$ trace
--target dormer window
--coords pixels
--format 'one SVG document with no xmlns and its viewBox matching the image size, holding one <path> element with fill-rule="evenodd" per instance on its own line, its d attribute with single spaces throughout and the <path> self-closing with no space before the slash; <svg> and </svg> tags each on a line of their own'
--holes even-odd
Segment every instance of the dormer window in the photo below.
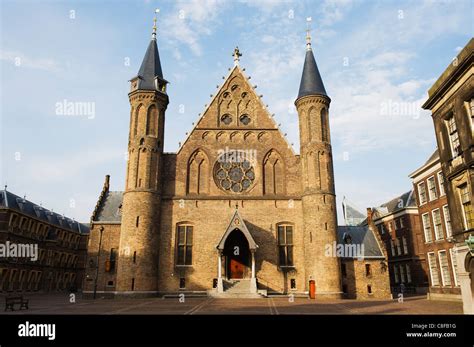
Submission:
<svg viewBox="0 0 474 347">
<path fill-rule="evenodd" d="M 352 244 L 352 238 L 349 234 L 345 234 L 347 235 L 344 235 L 343 239 L 345 244 Z"/>
</svg>

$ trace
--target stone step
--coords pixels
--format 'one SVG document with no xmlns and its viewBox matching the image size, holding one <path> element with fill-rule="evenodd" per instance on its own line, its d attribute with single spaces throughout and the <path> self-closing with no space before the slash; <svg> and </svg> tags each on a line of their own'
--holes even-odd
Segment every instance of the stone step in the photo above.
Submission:
<svg viewBox="0 0 474 347">
<path fill-rule="evenodd" d="M 222 293 L 218 293 L 215 291 L 211 291 L 207 294 L 212 297 L 214 298 L 235 299 L 255 299 L 264 298 L 264 296 L 260 294 L 256 293 L 230 293 L 226 292 Z"/>
<path fill-rule="evenodd" d="M 249 293 L 250 291 L 250 280 L 235 280 L 231 281 L 227 281 L 224 291 L 224 292 L 229 293 Z"/>
</svg>

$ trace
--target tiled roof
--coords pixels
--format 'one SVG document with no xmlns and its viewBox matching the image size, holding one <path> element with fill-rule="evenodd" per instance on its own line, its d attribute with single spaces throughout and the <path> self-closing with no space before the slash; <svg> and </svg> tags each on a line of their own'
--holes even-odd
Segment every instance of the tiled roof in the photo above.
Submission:
<svg viewBox="0 0 474 347">
<path fill-rule="evenodd" d="M 0 191 L 0 207 L 11 209 L 61 228 L 84 234 L 89 233 L 89 227 L 86 225 L 64 216 L 49 210 L 30 201 L 20 197 L 6 190 Z"/>
<path fill-rule="evenodd" d="M 346 242 L 347 236 L 350 236 L 351 244 L 362 245 L 364 250 L 363 257 L 377 257 L 384 258 L 383 253 L 377 241 L 375 236 L 372 231 L 368 226 L 338 226 L 337 231 L 337 240 L 338 244 L 345 244 Z"/>
<path fill-rule="evenodd" d="M 101 204 L 98 209 L 96 217 L 93 222 L 121 222 L 121 209 L 123 197 L 123 191 L 107 191 L 103 200 Z"/>
<path fill-rule="evenodd" d="M 379 206 L 374 208 L 375 215 L 374 218 L 379 218 L 385 216 L 383 215 L 391 214 L 404 209 L 408 207 L 417 207 L 414 195 L 413 194 L 413 190 L 411 190 Z"/>
</svg>

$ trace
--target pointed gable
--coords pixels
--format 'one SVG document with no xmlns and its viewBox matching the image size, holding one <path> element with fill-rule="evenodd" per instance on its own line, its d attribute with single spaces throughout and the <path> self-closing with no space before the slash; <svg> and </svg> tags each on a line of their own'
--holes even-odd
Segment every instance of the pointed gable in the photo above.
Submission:
<svg viewBox="0 0 474 347">
<path fill-rule="evenodd" d="M 204 111 L 178 152 L 183 148 L 188 140 L 196 131 L 200 132 L 200 138 L 204 141 L 211 132 L 214 137 L 218 138 L 220 143 L 230 143 L 234 141 L 234 137 L 238 132 L 243 133 L 239 135 L 245 139 L 250 136 L 254 136 L 262 141 L 264 137 L 269 138 L 268 131 L 274 131 L 278 132 L 286 147 L 290 148 L 291 153 L 294 154 L 293 148 L 289 144 L 287 140 L 280 131 L 275 121 L 253 86 L 249 83 L 249 79 L 238 65 L 232 68 L 217 92 L 212 98 L 210 103 L 206 105 Z M 233 132 L 224 136 L 220 136 L 230 130 Z"/>
<path fill-rule="evenodd" d="M 227 77 L 225 81 L 203 114 L 196 127 L 197 129 L 204 128 L 240 129 L 251 128 L 276 128 L 276 124 L 271 118 L 261 100 L 239 66 L 235 66 Z"/>
<path fill-rule="evenodd" d="M 239 212 L 236 210 L 233 216 L 230 221 L 229 225 L 226 230 L 224 234 L 216 248 L 220 250 L 224 250 L 226 240 L 231 233 L 236 229 L 240 230 L 246 238 L 248 242 L 250 250 L 254 250 L 258 248 L 258 246 L 255 242 Z"/>
</svg>

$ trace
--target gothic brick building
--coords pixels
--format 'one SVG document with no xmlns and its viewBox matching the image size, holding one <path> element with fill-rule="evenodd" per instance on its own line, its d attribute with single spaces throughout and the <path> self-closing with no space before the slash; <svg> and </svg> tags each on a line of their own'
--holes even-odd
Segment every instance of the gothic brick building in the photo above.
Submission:
<svg viewBox="0 0 474 347">
<path fill-rule="evenodd" d="M 167 81 L 163 78 L 155 31 L 137 76 L 131 80 L 129 99 L 131 108 L 126 185 L 124 192 L 110 192 L 108 177 L 92 217 L 88 265 L 85 281 L 85 294 L 96 292 L 117 295 L 153 295 L 180 292 L 224 295 L 236 288 L 254 296 L 270 291 L 284 293 L 307 294 L 311 280 L 315 282 L 317 297 L 340 298 L 342 293 L 341 284 L 340 261 L 336 256 L 325 256 L 325 246 L 337 242 L 337 226 L 329 115 L 330 99 L 325 90 L 312 50 L 309 35 L 300 87 L 295 103 L 298 112 L 300 135 L 300 155 L 295 153 L 239 65 L 240 54 L 237 48 L 234 54 L 234 66 L 176 154 L 163 152 L 165 115 L 168 104 Z"/>
</svg>

